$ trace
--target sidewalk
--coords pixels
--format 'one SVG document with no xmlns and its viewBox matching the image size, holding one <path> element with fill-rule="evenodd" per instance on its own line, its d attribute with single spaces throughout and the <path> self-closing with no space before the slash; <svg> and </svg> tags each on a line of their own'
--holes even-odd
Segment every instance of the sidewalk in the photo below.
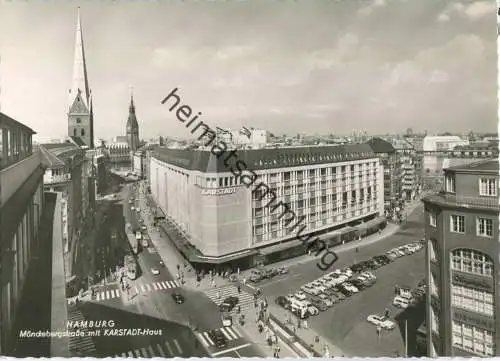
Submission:
<svg viewBox="0 0 500 361">
<path fill-rule="evenodd" d="M 344 252 L 350 251 L 356 248 L 379 242 L 381 240 L 393 235 L 398 232 L 403 224 L 399 225 L 388 223 L 386 227 L 380 233 L 375 233 L 362 239 L 359 241 L 354 241 L 330 248 L 330 250 L 334 252 L 338 255 Z M 313 260 L 319 260 L 322 255 L 317 255 L 319 256 L 305 254 L 305 255 L 300 256 L 274 263 L 272 265 L 273 269 L 284 266 L 287 267 L 299 264 L 310 262 Z M 420 200 L 416 200 L 406 207 L 408 216 L 414 212 L 421 202 Z M 251 273 L 252 269 L 248 270 L 242 271 L 242 275 L 247 276 Z"/>
</svg>

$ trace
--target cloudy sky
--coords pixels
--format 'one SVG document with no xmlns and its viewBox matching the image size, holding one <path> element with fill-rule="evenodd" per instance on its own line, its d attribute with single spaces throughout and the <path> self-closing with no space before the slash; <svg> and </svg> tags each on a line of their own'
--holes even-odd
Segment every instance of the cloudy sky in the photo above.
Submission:
<svg viewBox="0 0 500 361">
<path fill-rule="evenodd" d="M 130 86 L 134 89 L 141 136 L 169 135 L 187 137 L 187 131 L 160 102 L 176 86 L 184 102 L 203 114 L 204 120 L 212 126 L 237 128 L 241 125 L 266 128 L 275 133 L 349 133 L 356 130 L 381 133 L 403 131 L 410 126 L 414 131 L 495 131 L 497 127 L 496 22 L 495 1 L 395 0 L 222 1 L 190 2 L 107 1 L 83 2 L 73 1 L 7 2 L 0 0 L 0 63 L 1 111 L 34 128 L 42 138 L 65 136 L 68 90 L 71 86 L 77 6 L 80 4 L 90 86 L 94 95 L 96 137 L 108 138 L 123 134 L 128 113 Z"/>
</svg>

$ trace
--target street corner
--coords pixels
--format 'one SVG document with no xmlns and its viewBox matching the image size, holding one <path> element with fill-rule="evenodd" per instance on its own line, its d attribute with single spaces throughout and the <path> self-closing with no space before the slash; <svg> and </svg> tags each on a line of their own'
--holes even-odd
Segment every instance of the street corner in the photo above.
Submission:
<svg viewBox="0 0 500 361">
<path fill-rule="evenodd" d="M 377 334 L 377 328 L 373 325 L 369 325 L 365 322 L 357 322 L 340 341 L 341 347 L 349 354 L 361 357 L 373 357 L 377 356 L 394 357 L 402 348 L 404 343 L 400 332 L 396 329 L 389 331 L 383 329 L 379 337 Z"/>
</svg>

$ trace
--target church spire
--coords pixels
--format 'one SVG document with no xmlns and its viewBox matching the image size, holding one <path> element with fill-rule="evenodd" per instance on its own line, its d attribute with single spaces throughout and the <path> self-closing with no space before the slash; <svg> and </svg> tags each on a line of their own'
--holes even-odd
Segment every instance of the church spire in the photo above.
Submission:
<svg viewBox="0 0 500 361">
<path fill-rule="evenodd" d="M 78 7 L 77 14 L 77 22 L 76 31 L 75 48 L 73 68 L 73 72 L 72 87 L 70 91 L 71 96 L 70 99 L 70 106 L 72 105 L 78 93 L 80 93 L 83 101 L 88 108 L 89 106 L 90 90 L 88 84 L 87 72 L 82 31 L 80 13 L 80 7 Z"/>
<path fill-rule="evenodd" d="M 135 114 L 135 108 L 133 96 L 133 87 L 130 88 L 131 94 L 131 100 L 129 109 L 129 113 L 134 114 Z"/>
</svg>

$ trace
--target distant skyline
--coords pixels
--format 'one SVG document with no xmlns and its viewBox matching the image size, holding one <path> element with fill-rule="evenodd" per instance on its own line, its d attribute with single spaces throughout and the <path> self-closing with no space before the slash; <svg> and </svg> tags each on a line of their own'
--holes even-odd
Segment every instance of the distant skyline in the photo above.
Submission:
<svg viewBox="0 0 500 361">
<path fill-rule="evenodd" d="M 41 139 L 60 138 L 67 136 L 68 91 L 71 86 L 77 9 L 80 5 L 89 84 L 93 94 L 95 137 L 106 139 L 125 134 L 132 85 L 141 139 L 159 135 L 188 138 L 188 132 L 160 102 L 176 86 L 184 103 L 203 113 L 204 121 L 212 127 L 237 128 L 243 126 L 269 129 L 273 134 L 320 133 L 348 134 L 356 130 L 371 133 L 396 133 L 411 128 L 416 132 L 493 132 L 497 131 L 497 115 L 496 6 L 494 1 L 386 0 L 314 1 L 274 2 L 256 0 L 249 2 L 186 1 L 152 2 L 107 1 L 0 2 L 0 103 L 2 112 L 33 128 Z"/>
</svg>

